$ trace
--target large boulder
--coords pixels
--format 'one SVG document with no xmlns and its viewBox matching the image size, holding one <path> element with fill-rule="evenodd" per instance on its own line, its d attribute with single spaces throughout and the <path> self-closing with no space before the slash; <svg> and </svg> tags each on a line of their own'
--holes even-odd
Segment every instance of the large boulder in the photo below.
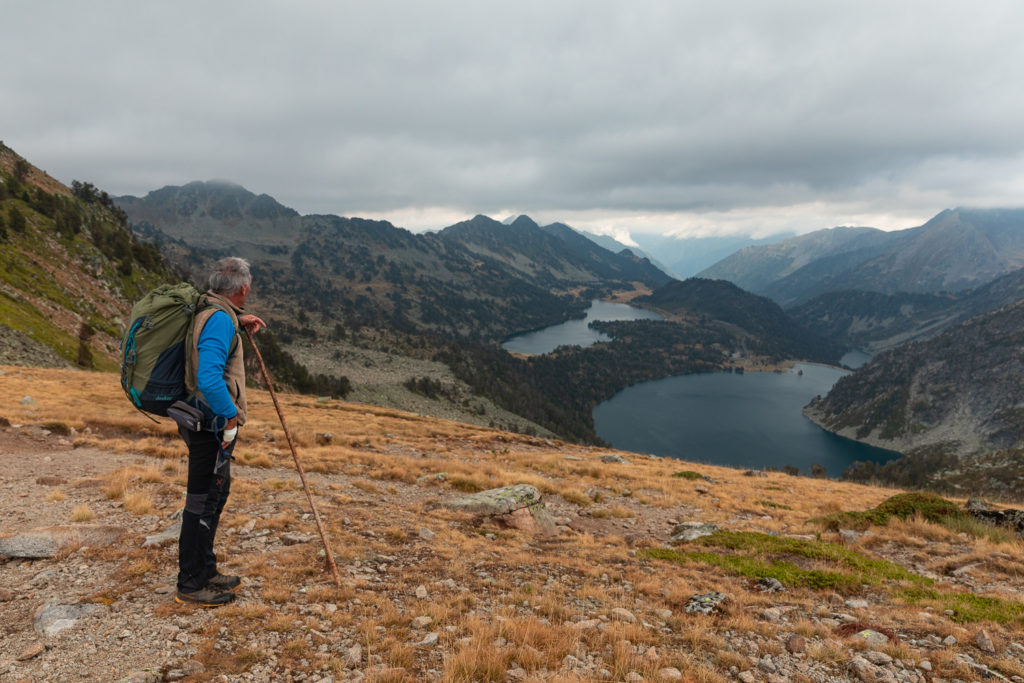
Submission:
<svg viewBox="0 0 1024 683">
<path fill-rule="evenodd" d="M 1024 510 L 1008 508 L 1004 509 L 995 509 L 982 499 L 970 498 L 967 503 L 965 508 L 968 513 L 978 519 L 988 523 L 1008 528 L 1024 539 Z"/>
<path fill-rule="evenodd" d="M 493 518 L 497 521 L 511 527 L 532 532 L 555 533 L 555 525 L 542 500 L 541 493 L 536 487 L 526 484 L 518 484 L 511 486 L 498 488 L 449 499 L 442 504 L 449 509 L 465 511 L 481 517 Z"/>
</svg>

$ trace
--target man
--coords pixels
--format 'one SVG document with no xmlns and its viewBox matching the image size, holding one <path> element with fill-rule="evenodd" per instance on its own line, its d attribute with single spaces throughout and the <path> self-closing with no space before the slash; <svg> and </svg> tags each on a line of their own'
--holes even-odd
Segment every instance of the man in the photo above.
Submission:
<svg viewBox="0 0 1024 683">
<path fill-rule="evenodd" d="M 194 330 L 188 342 L 192 344 L 186 384 L 196 393 L 191 402 L 204 412 L 204 428 L 198 432 L 180 428 L 180 433 L 189 450 L 186 500 L 179 543 L 179 570 L 175 601 L 213 607 L 229 603 L 236 597 L 230 590 L 240 585 L 241 577 L 219 574 L 213 547 L 216 530 L 230 490 L 230 463 L 238 429 L 246 420 L 245 374 L 239 327 L 253 333 L 266 326 L 260 318 L 244 313 L 244 304 L 251 291 L 251 276 L 248 262 L 235 256 L 218 260 L 209 277 L 209 291 L 205 294 L 206 305 L 196 313 Z"/>
</svg>

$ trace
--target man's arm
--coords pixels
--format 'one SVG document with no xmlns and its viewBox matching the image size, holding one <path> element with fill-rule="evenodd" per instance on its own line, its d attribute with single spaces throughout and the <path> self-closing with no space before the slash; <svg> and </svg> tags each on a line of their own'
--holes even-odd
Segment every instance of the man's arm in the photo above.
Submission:
<svg viewBox="0 0 1024 683">
<path fill-rule="evenodd" d="M 197 386 L 207 404 L 217 416 L 224 418 L 227 422 L 226 428 L 230 429 L 237 424 L 237 409 L 232 400 L 224 380 L 225 368 L 235 330 L 229 315 L 220 310 L 211 315 L 201 332 L 198 347 Z"/>
</svg>

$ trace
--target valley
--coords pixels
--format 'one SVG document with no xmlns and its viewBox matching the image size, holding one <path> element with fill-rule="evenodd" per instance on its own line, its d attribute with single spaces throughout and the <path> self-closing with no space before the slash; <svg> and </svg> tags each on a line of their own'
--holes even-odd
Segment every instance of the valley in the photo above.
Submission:
<svg viewBox="0 0 1024 683">
<path fill-rule="evenodd" d="M 143 197 L 112 197 L 86 182 L 65 188 L 4 147 L 3 168 L 6 242 L 0 248 L 7 268 L 4 358 L 9 362 L 113 369 L 122 317 L 133 299 L 154 283 L 182 278 L 199 284 L 207 262 L 227 252 L 250 258 L 257 278 L 252 305 L 271 325 L 260 344 L 279 386 L 310 393 L 354 400 L 526 434 L 553 436 L 583 444 L 599 444 L 592 410 L 627 386 L 690 373 L 774 368 L 797 360 L 836 365 L 850 348 L 892 352 L 902 367 L 915 346 L 970 323 L 975 316 L 1013 304 L 1024 295 L 1018 210 L 946 210 L 919 228 L 887 232 L 871 228 L 837 228 L 744 247 L 704 272 L 729 277 L 765 297 L 724 280 L 701 277 L 677 280 L 631 249 L 612 251 L 561 222 L 542 226 L 523 214 L 502 223 L 481 215 L 432 233 L 413 233 L 383 221 L 324 215 L 302 215 L 271 198 L 222 181 L 158 189 Z M 920 442 L 921 422 L 907 423 L 895 441 L 870 420 L 893 421 L 913 410 L 899 372 L 885 370 L 885 354 L 853 374 L 867 393 L 895 397 L 881 408 L 881 419 L 860 409 L 835 419 L 815 407 L 807 412 L 824 428 L 912 456 L 883 467 L 850 468 L 849 476 L 907 482 L 906 469 L 951 473 L 994 458 L 1010 467 L 1017 461 L 1024 429 L 1012 408 L 966 421 L 940 412 L 926 432 L 946 435 L 941 443 Z M 596 344 L 536 355 L 509 354 L 498 346 L 511 335 L 582 317 L 593 300 L 628 301 L 662 315 L 663 320 L 595 321 L 589 325 Z M 954 402 L 967 394 L 966 377 L 939 377 L 928 376 Z M 1018 378 L 1017 369 L 994 365 L 998 356 L 978 356 L 991 378 Z M 958 478 L 912 477 L 914 485 L 943 487 Z M 971 475 L 970 484 L 982 492 L 997 481 Z M 29 219 L 12 233 L 6 226 L 16 213 Z M 851 400 L 862 406 L 877 402 L 865 395 Z M 933 276 L 946 271 L 972 275 Z"/>
</svg>

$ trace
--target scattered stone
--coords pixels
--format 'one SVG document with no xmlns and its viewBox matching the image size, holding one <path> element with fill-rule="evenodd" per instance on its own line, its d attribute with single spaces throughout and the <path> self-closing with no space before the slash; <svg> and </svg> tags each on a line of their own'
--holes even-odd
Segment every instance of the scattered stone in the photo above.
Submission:
<svg viewBox="0 0 1024 683">
<path fill-rule="evenodd" d="M 674 667 L 666 667 L 658 670 L 658 679 L 664 681 L 678 681 L 682 680 L 682 674 L 680 670 Z"/>
<path fill-rule="evenodd" d="M 181 666 L 181 670 L 188 676 L 196 676 L 205 672 L 205 666 L 199 661 L 195 659 L 191 659 L 184 662 Z"/>
<path fill-rule="evenodd" d="M 12 600 L 16 597 L 11 591 L 4 589 L 0 589 L 0 602 L 7 602 Z"/>
<path fill-rule="evenodd" d="M 925 671 L 930 672 L 933 670 L 933 664 L 928 660 L 923 660 L 918 663 L 917 667 Z"/>
<path fill-rule="evenodd" d="M 424 527 L 418 531 L 418 535 L 421 539 L 426 540 L 430 540 L 434 538 L 436 534 L 429 529 Z"/>
<path fill-rule="evenodd" d="M 34 627 L 37 632 L 46 636 L 53 636 L 60 632 L 72 627 L 82 618 L 103 609 L 100 605 L 85 603 L 67 605 L 51 602 L 38 611 L 34 620 Z"/>
<path fill-rule="evenodd" d="M 640 673 L 633 671 L 635 672 L 630 672 L 625 676 L 625 680 L 629 683 L 643 683 L 644 679 Z"/>
<path fill-rule="evenodd" d="M 942 641 L 943 645 L 948 646 L 953 646 L 957 644 L 957 639 L 952 635 L 947 635 Z"/>
<path fill-rule="evenodd" d="M 333 433 L 329 432 L 322 433 L 317 433 L 315 438 L 318 445 L 323 446 L 330 445 L 334 441 L 334 437 Z"/>
<path fill-rule="evenodd" d="M 605 463 L 624 464 L 631 464 L 631 462 L 625 458 L 621 456 L 613 454 L 607 454 L 600 457 L 600 460 Z"/>
<path fill-rule="evenodd" d="M 869 604 L 867 600 L 859 599 L 853 599 L 844 601 L 846 606 L 852 609 L 865 609 L 869 607 Z"/>
<path fill-rule="evenodd" d="M 840 529 L 838 533 L 839 533 L 841 539 L 845 545 L 851 545 L 857 542 L 862 537 L 866 534 L 854 530 L 844 529 Z"/>
<path fill-rule="evenodd" d="M 433 623 L 433 619 L 429 616 L 419 616 L 412 620 L 411 625 L 414 629 L 421 629 L 426 627 Z"/>
<path fill-rule="evenodd" d="M 159 546 L 170 541 L 176 541 L 180 538 L 181 528 L 181 522 L 177 521 L 163 531 L 146 537 L 142 547 Z"/>
<path fill-rule="evenodd" d="M 600 619 L 587 619 L 582 621 L 568 623 L 567 625 L 571 628 L 582 631 L 592 630 L 599 628 L 602 623 Z"/>
<path fill-rule="evenodd" d="M 868 645 L 877 647 L 887 645 L 890 643 L 889 637 L 884 634 L 872 629 L 864 629 L 852 635 L 854 638 L 862 641 Z"/>
<path fill-rule="evenodd" d="M 879 651 L 868 651 L 863 654 L 864 658 L 873 664 L 880 666 L 884 666 L 893 663 L 893 658 L 889 655 Z"/>
<path fill-rule="evenodd" d="M 36 484 L 47 486 L 57 486 L 67 484 L 66 480 L 62 477 L 55 475 L 45 475 L 36 478 Z"/>
<path fill-rule="evenodd" d="M 806 637 L 799 635 L 793 635 L 786 641 L 786 649 L 793 654 L 802 653 L 806 651 Z"/>
<path fill-rule="evenodd" d="M 284 545 L 289 546 L 302 544 L 310 542 L 312 539 L 312 535 L 296 532 L 289 532 L 281 535 L 280 538 Z"/>
<path fill-rule="evenodd" d="M 637 623 L 637 618 L 633 613 L 623 608 L 613 608 L 610 613 L 610 615 L 614 620 L 630 623 Z"/>
<path fill-rule="evenodd" d="M 696 493 L 703 495 L 707 495 L 710 491 L 707 487 L 699 485 L 694 488 L 694 489 Z"/>
<path fill-rule="evenodd" d="M 677 544 L 694 541 L 698 538 L 711 535 L 720 530 L 716 524 L 696 522 L 691 521 L 682 523 L 673 528 L 670 539 L 670 543 Z"/>
<path fill-rule="evenodd" d="M 762 592 L 772 593 L 785 591 L 785 586 L 777 579 L 773 577 L 760 578 L 757 583 L 758 589 Z"/>
<path fill-rule="evenodd" d="M 861 681 L 865 683 L 897 683 L 897 679 L 894 674 L 887 670 L 871 663 L 863 657 L 857 656 L 851 660 L 849 667 L 850 671 Z"/>
<path fill-rule="evenodd" d="M 421 600 L 425 600 L 429 598 L 429 593 L 424 585 L 418 585 L 415 590 L 415 597 Z"/>
<path fill-rule="evenodd" d="M 989 653 L 995 653 L 996 649 L 992 640 L 986 630 L 982 629 L 977 634 L 975 637 L 975 643 L 980 650 Z"/>
<path fill-rule="evenodd" d="M 696 613 L 709 614 L 716 610 L 727 598 L 725 594 L 718 592 L 710 592 L 703 594 L 698 594 L 690 597 L 683 611 L 689 613 Z"/>
<path fill-rule="evenodd" d="M 756 683 L 756 677 L 752 671 L 747 670 L 740 672 L 737 676 L 738 680 L 742 683 Z"/>
<path fill-rule="evenodd" d="M 36 402 L 31 396 L 27 395 L 20 400 L 20 405 L 29 407 L 33 407 L 38 406 Z"/>
<path fill-rule="evenodd" d="M 668 609 L 657 609 L 653 612 L 659 619 L 666 620 L 670 619 L 672 616 L 672 611 Z"/>
<path fill-rule="evenodd" d="M 44 642 L 37 642 L 29 646 L 16 657 L 17 661 L 26 661 L 34 658 L 43 653 L 46 649 Z"/>
<path fill-rule="evenodd" d="M 418 647 L 431 647 L 436 646 L 439 641 L 439 634 L 436 632 L 431 632 L 426 634 L 420 642 L 415 645 Z"/>
<path fill-rule="evenodd" d="M 362 662 L 362 646 L 358 643 L 357 643 L 346 650 L 344 656 L 344 663 L 350 668 L 356 668 L 360 666 Z"/>
</svg>

